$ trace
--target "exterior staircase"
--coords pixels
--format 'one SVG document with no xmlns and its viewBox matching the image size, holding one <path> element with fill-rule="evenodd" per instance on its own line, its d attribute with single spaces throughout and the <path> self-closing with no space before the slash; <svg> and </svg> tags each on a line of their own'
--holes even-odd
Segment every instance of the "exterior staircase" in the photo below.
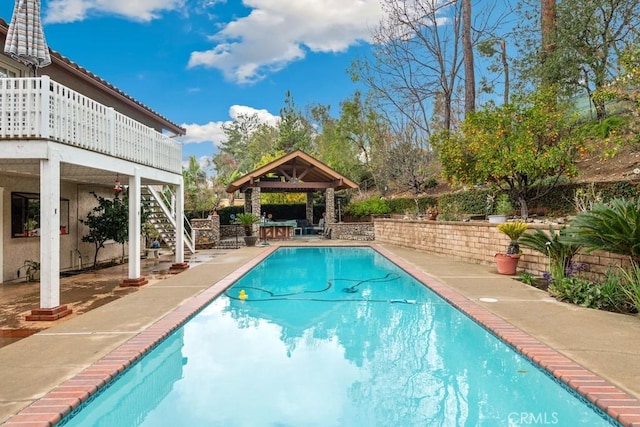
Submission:
<svg viewBox="0 0 640 427">
<path fill-rule="evenodd" d="M 161 239 L 175 252 L 176 242 L 176 228 L 177 220 L 182 220 L 184 224 L 184 246 L 185 252 L 195 254 L 195 245 L 193 232 L 189 220 L 185 217 L 178 219 L 175 210 L 175 196 L 166 187 L 161 192 L 151 186 L 141 186 L 141 193 L 142 202 L 149 213 L 148 222 L 151 223 Z"/>
</svg>

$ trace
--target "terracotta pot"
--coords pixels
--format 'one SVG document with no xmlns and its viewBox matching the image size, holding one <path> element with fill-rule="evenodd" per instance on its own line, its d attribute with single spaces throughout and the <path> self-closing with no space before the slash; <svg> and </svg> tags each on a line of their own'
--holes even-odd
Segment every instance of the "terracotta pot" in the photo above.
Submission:
<svg viewBox="0 0 640 427">
<path fill-rule="evenodd" d="M 515 275 L 517 270 L 518 261 L 520 257 L 518 254 L 509 255 L 501 253 L 497 253 L 495 256 L 497 269 L 499 274 L 510 275 Z"/>
</svg>

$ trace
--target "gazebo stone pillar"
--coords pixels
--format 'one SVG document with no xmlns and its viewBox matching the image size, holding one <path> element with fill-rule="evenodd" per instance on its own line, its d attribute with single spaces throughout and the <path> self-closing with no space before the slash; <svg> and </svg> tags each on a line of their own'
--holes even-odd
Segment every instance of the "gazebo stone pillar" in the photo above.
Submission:
<svg viewBox="0 0 640 427">
<path fill-rule="evenodd" d="M 261 216 L 261 189 L 258 187 L 254 187 L 251 196 L 251 212 L 258 216 Z"/>
<path fill-rule="evenodd" d="M 248 213 L 252 212 L 252 199 L 253 189 L 250 188 L 245 191 L 244 204 L 244 212 Z"/>
<path fill-rule="evenodd" d="M 326 223 L 331 224 L 336 222 L 335 213 L 335 188 L 327 188 L 325 193 L 326 197 L 325 196 L 326 202 Z"/>
<path fill-rule="evenodd" d="M 313 193 L 307 191 L 306 196 L 306 218 L 309 222 L 310 224 L 314 224 L 313 217 Z"/>
</svg>

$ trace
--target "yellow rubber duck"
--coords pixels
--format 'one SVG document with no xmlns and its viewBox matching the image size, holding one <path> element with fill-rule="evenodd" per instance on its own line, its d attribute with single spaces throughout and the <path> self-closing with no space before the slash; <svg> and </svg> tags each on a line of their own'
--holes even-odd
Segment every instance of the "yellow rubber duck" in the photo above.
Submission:
<svg viewBox="0 0 640 427">
<path fill-rule="evenodd" d="M 238 297 L 241 300 L 245 300 L 249 297 L 248 296 L 245 291 L 246 290 L 240 290 Z"/>
</svg>

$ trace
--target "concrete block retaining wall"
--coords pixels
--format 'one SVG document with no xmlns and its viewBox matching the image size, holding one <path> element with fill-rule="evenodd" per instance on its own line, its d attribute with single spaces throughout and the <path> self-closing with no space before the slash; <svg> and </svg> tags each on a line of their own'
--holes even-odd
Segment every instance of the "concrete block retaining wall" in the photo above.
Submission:
<svg viewBox="0 0 640 427">
<path fill-rule="evenodd" d="M 494 255 L 499 252 L 505 252 L 509 242 L 509 238 L 497 230 L 495 224 L 479 221 L 464 222 L 452 221 L 436 221 L 377 218 L 373 221 L 375 232 L 375 241 L 379 243 L 386 243 L 415 249 L 422 252 L 448 256 L 456 260 L 487 265 L 495 270 Z M 579 254 L 574 261 L 588 264 L 589 272 L 585 274 L 592 279 L 601 278 L 609 265 L 628 265 L 628 261 L 625 257 L 603 252 L 595 252 L 591 254 Z M 538 276 L 549 270 L 547 257 L 537 252 L 521 247 L 522 253 L 518 266 L 518 273 L 525 271 Z M 541 228 L 546 231 L 550 225 L 531 223 L 529 229 Z M 555 231 L 561 226 L 554 226 Z"/>
</svg>

